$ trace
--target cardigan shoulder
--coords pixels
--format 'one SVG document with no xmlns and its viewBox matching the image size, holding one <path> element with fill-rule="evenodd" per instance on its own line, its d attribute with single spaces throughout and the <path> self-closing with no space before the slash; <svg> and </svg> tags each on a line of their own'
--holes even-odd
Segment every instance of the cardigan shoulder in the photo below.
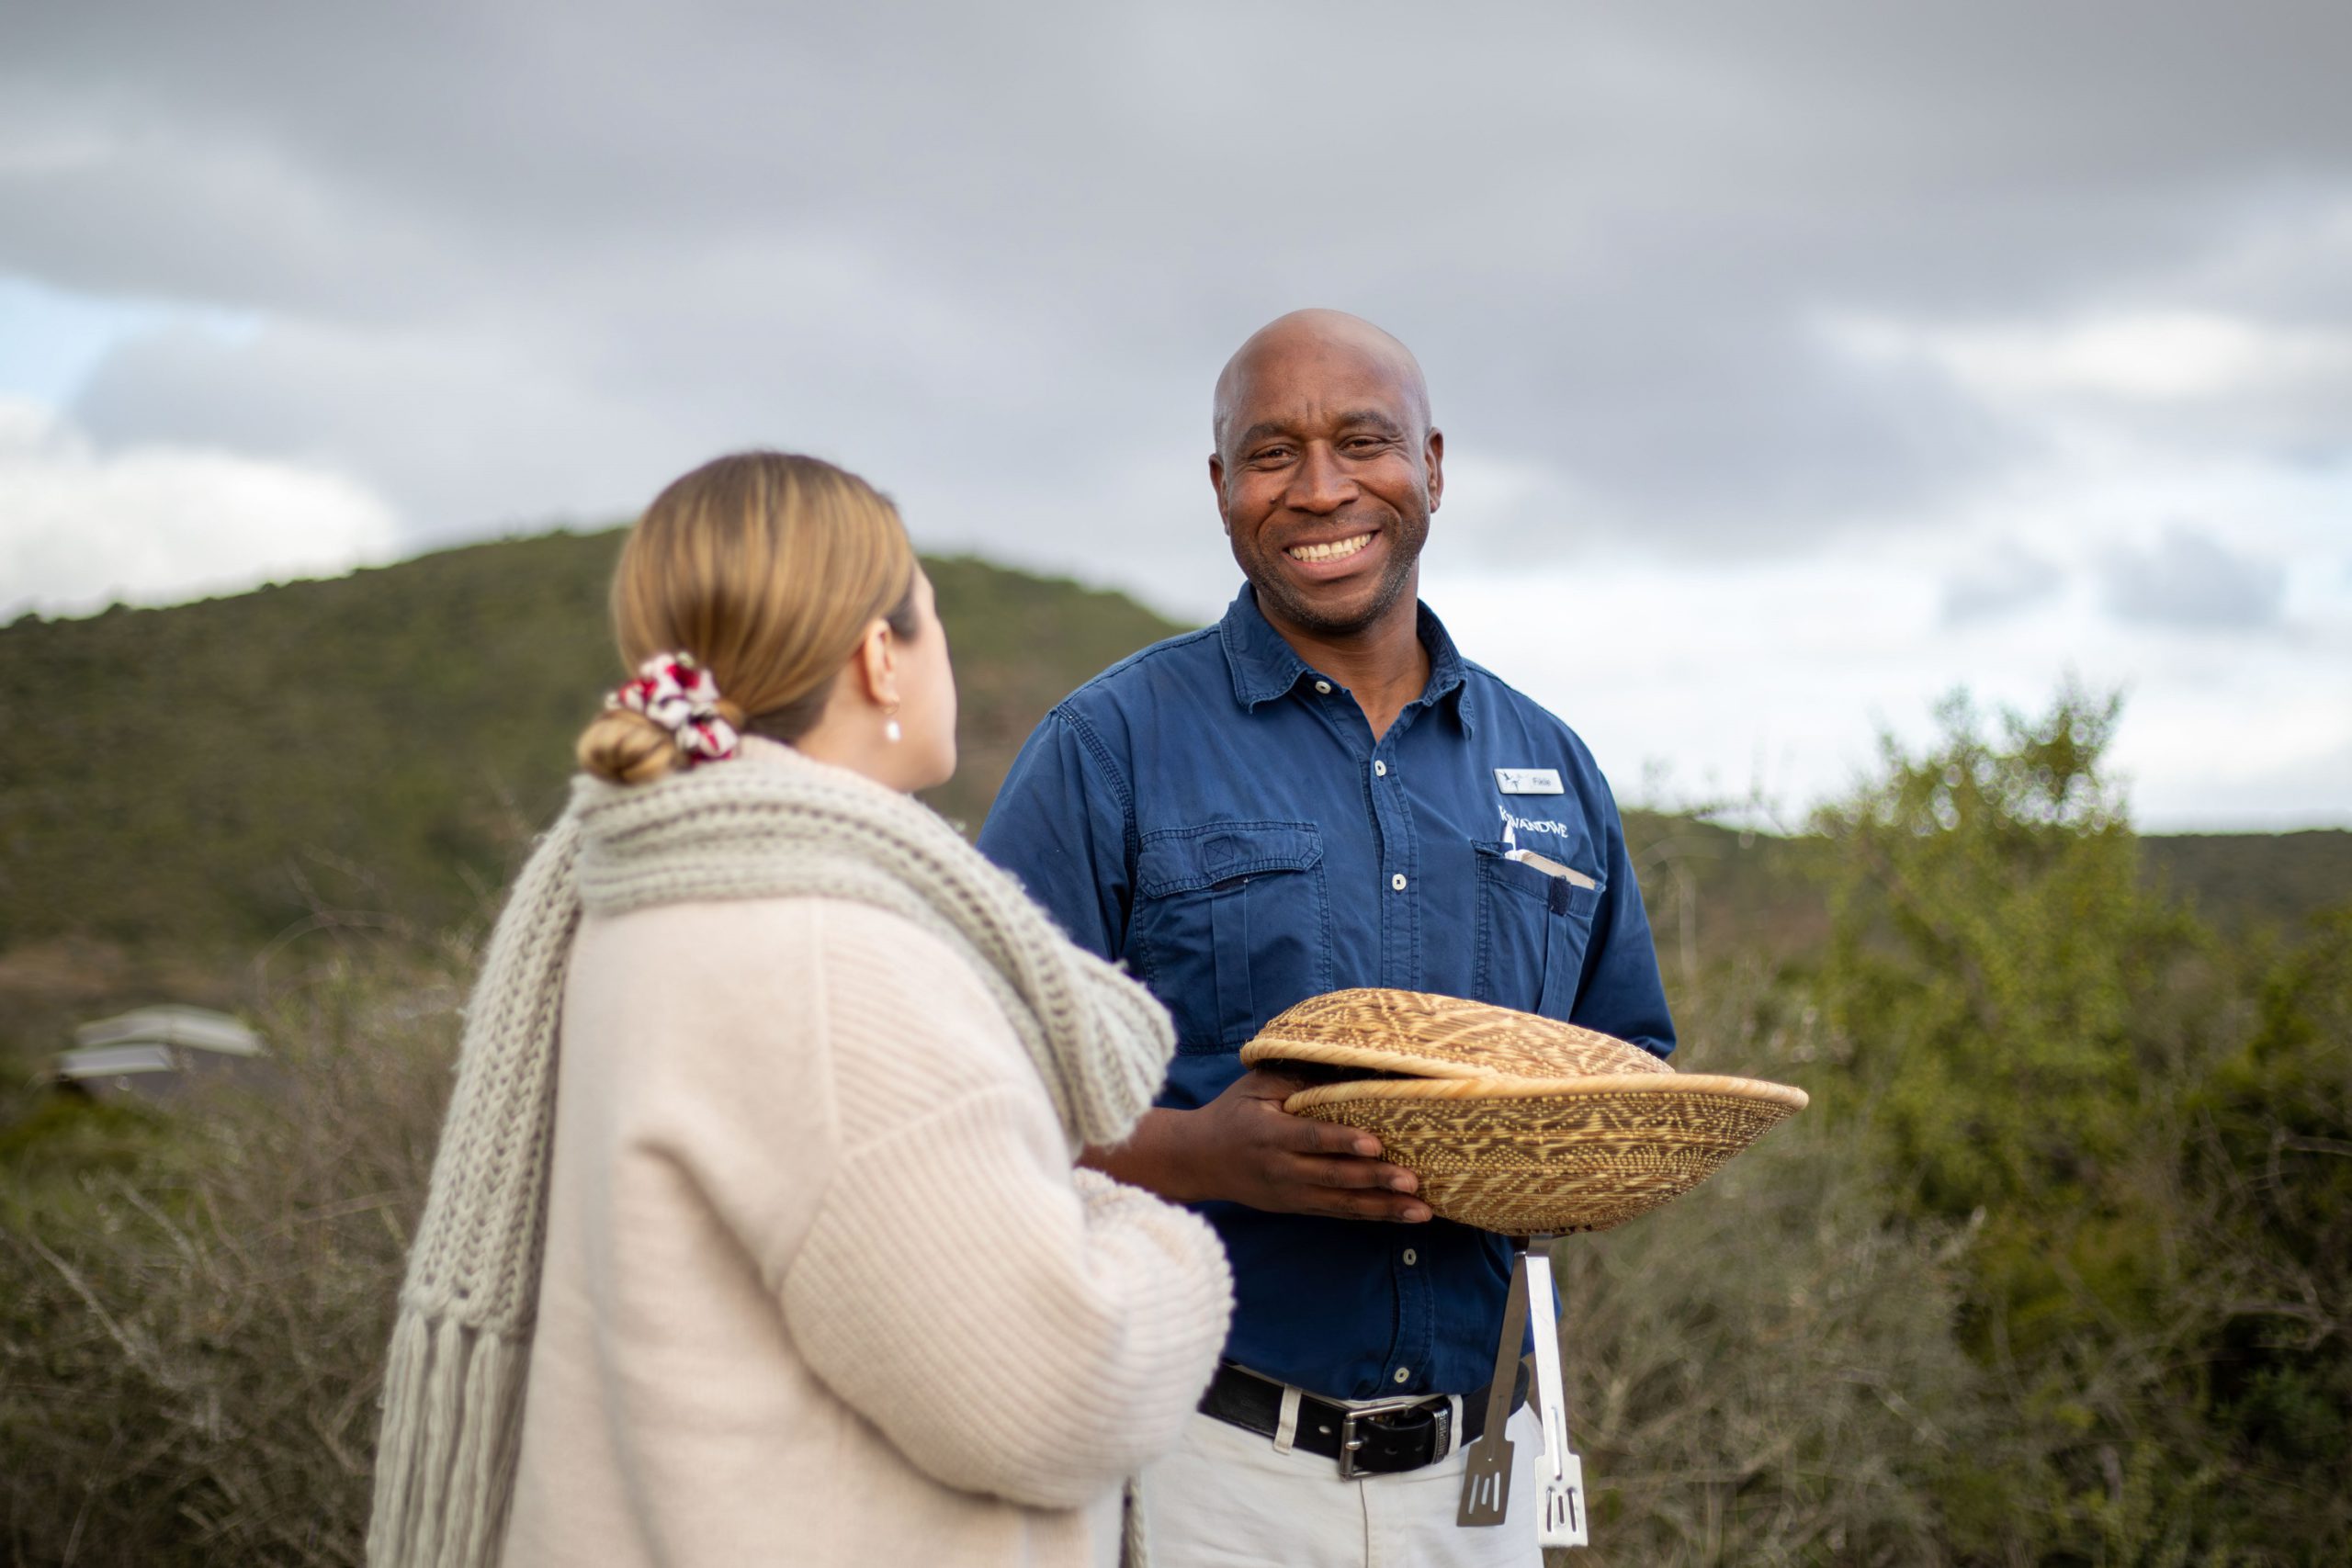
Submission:
<svg viewBox="0 0 2352 1568">
<path fill-rule="evenodd" d="M 795 1098 L 794 1122 L 819 1108 L 845 1149 L 968 1096 L 1010 1092 L 1057 1128 L 1046 1091 L 1018 1033 L 971 963 L 944 940 L 903 916 L 853 899 L 798 895 L 780 897 L 685 900 L 585 919 L 578 935 L 568 988 L 568 1027 L 599 1037 L 592 1052 L 625 1038 L 659 1043 L 656 1050 L 613 1050 L 606 1058 L 616 1076 L 655 1092 L 668 1089 L 757 1104 L 777 1092 Z"/>
<path fill-rule="evenodd" d="M 824 907 L 815 924 L 816 966 L 826 992 L 825 1028 L 839 1095 L 843 1146 L 852 1148 L 917 1118 L 978 1096 L 1011 1094 L 1050 1133 L 1058 1127 L 1038 1073 L 1016 1031 L 971 963 L 944 939 L 900 915 L 853 900 L 813 900 Z"/>
</svg>

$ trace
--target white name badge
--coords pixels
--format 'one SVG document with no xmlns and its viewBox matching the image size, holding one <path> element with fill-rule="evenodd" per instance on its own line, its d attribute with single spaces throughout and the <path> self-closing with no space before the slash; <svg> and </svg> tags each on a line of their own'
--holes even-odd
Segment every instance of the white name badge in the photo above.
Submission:
<svg viewBox="0 0 2352 1568">
<path fill-rule="evenodd" d="M 1560 795 L 1565 792 L 1556 770 L 1498 768 L 1495 773 L 1498 789 L 1505 795 Z"/>
</svg>

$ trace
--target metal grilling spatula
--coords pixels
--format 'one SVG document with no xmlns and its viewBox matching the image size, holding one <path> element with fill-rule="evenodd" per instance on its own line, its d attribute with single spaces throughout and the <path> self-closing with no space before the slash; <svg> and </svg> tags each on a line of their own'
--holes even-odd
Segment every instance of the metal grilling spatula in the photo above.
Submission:
<svg viewBox="0 0 2352 1568">
<path fill-rule="evenodd" d="M 1541 1546 L 1580 1547 L 1589 1544 L 1580 1457 L 1569 1450 L 1549 1237 L 1532 1242 L 1520 1263 L 1526 1274 L 1530 1313 L 1539 1326 L 1533 1337 L 1537 1396 L 1544 1439 L 1544 1465 L 1538 1476 L 1543 1506 L 1537 1538 Z"/>
<path fill-rule="evenodd" d="M 1466 1468 L 1457 1515 L 1459 1527 L 1499 1526 L 1506 1518 L 1514 1447 L 1506 1433 L 1529 1310 L 1526 1258 L 1522 1253 L 1515 1261 L 1481 1438 L 1466 1450 Z"/>
<path fill-rule="evenodd" d="M 1535 1402 L 1545 1442 L 1537 1479 L 1543 1509 L 1537 1537 L 1540 1546 L 1581 1547 L 1589 1544 L 1580 1458 L 1568 1449 L 1564 1391 L 1559 1359 L 1550 1237 L 1534 1239 L 1515 1262 L 1483 1435 L 1468 1450 L 1457 1525 L 1489 1526 L 1503 1523 L 1507 1512 L 1513 1446 L 1504 1434 L 1526 1325 L 1531 1314 L 1539 1326 L 1534 1336 Z"/>
</svg>

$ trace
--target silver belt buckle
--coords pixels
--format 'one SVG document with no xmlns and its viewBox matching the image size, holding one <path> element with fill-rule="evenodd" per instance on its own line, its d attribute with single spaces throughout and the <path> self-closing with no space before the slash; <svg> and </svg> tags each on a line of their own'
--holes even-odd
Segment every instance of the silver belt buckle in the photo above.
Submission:
<svg viewBox="0 0 2352 1568">
<path fill-rule="evenodd" d="M 1436 1404 L 1450 1412 L 1450 1403 L 1442 1397 L 1417 1396 L 1380 1401 L 1347 1410 L 1343 1414 L 1339 1467 L 1341 1479 L 1353 1479 L 1362 1473 L 1355 1467 L 1355 1456 L 1364 1444 L 1355 1430 L 1358 1421 Z M 1444 1415 L 1438 1414 L 1439 1423 L 1442 1426 Z M 1442 1432 L 1442 1436 L 1451 1438 L 1450 1432 Z"/>
</svg>

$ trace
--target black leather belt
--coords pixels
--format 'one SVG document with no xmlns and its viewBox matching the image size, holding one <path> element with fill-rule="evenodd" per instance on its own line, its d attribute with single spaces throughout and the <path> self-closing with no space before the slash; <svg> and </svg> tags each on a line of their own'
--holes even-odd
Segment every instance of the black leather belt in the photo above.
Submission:
<svg viewBox="0 0 2352 1568">
<path fill-rule="evenodd" d="M 1293 1439 L 1294 1448 L 1338 1461 L 1342 1478 L 1369 1473 L 1395 1473 L 1421 1468 L 1477 1439 L 1483 1433 L 1490 1383 L 1461 1396 L 1462 1422 L 1461 1444 L 1452 1442 L 1453 1411 L 1447 1396 L 1419 1396 L 1351 1407 L 1302 1393 Z M 1252 1432 L 1272 1436 L 1279 1428 L 1284 1385 L 1230 1363 L 1222 1363 L 1198 1406 L 1200 1412 Z M 1527 1372 L 1523 1363 L 1517 1369 L 1510 1408 L 1515 1413 L 1525 1401 Z"/>
</svg>

